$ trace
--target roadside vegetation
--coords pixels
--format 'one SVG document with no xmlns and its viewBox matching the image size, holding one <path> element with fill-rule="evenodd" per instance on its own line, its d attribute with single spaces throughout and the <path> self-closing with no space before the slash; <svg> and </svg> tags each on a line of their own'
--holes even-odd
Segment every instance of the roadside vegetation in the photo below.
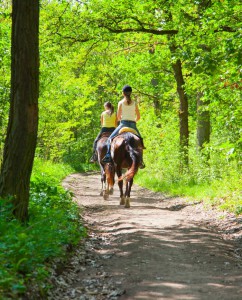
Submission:
<svg viewBox="0 0 242 300">
<path fill-rule="evenodd" d="M 242 102 L 241 98 L 242 82 L 241 7 L 238 0 L 200 1 L 168 0 L 127 1 L 93 0 L 88 1 L 62 0 L 44 0 L 31 2 L 2 0 L 0 6 L 0 194 L 0 292 L 10 298 L 26 292 L 29 284 L 36 283 L 43 292 L 47 289 L 48 266 L 55 257 L 64 258 L 69 245 L 77 245 L 86 232 L 79 220 L 79 209 L 73 201 L 70 193 L 61 187 L 61 180 L 70 173 L 97 170 L 98 166 L 89 164 L 93 142 L 100 129 L 100 117 L 105 101 L 112 101 L 116 111 L 118 102 L 122 97 L 122 88 L 126 83 L 133 87 L 132 97 L 140 105 L 141 119 L 137 125 L 147 148 L 144 152 L 145 170 L 140 170 L 134 182 L 156 191 L 200 201 L 237 214 L 242 214 L 242 130 Z M 33 20 L 27 19 L 25 5 L 29 5 L 35 16 Z M 29 80 L 10 75 L 28 75 Z M 31 172 L 30 197 L 28 202 L 29 179 Z M 34 47 L 21 42 L 27 38 Z M 16 31 L 12 34 L 12 21 L 18 22 L 13 27 Z M 34 72 L 17 72 L 17 68 Z M 12 3 L 17 4 L 13 15 Z M 16 89 L 22 90 L 19 98 Z M 23 184 L 15 184 L 24 178 Z M 11 19 L 14 14 L 21 16 Z M 23 47 L 26 55 L 22 55 Z"/>
<path fill-rule="evenodd" d="M 50 286 L 47 280 L 50 274 L 49 269 L 56 257 L 59 261 L 64 260 L 69 250 L 79 243 L 82 237 L 86 236 L 86 232 L 80 220 L 80 209 L 72 199 L 71 194 L 61 186 L 62 179 L 74 170 L 67 165 L 61 164 L 55 164 L 36 159 L 33 172 L 31 179 L 31 188 L 29 208 L 29 221 L 24 225 L 12 217 L 12 206 L 8 199 L 1 199 L 0 202 L 0 266 L 0 299 L 10 299 L 14 298 L 19 299 L 20 295 L 26 292 L 29 286 L 35 286 L 36 290 L 43 296 Z"/>
<path fill-rule="evenodd" d="M 219 179 L 219 178 L 210 181 L 206 180 L 198 183 L 188 174 L 185 175 L 176 182 L 172 182 L 164 178 L 162 180 L 162 174 L 158 171 L 150 174 L 140 170 L 139 173 L 135 179 L 135 183 L 154 191 L 164 193 L 170 196 L 181 196 L 186 197 L 188 201 L 193 202 L 201 201 L 208 207 L 215 207 L 218 209 L 234 213 L 236 215 L 242 214 L 242 180 L 238 173 L 234 172 L 234 174 L 229 176 L 225 176 Z"/>
<path fill-rule="evenodd" d="M 178 135 L 174 124 L 175 114 L 170 113 L 169 117 L 165 114 L 161 115 L 159 126 L 152 126 L 154 121 L 148 123 L 149 130 L 145 130 L 147 123 L 140 122 L 139 128 L 146 134 L 144 139 L 147 150 L 144 150 L 144 159 L 146 166 L 145 170 L 140 170 L 135 180 L 136 183 L 153 190 L 165 193 L 171 196 L 184 196 L 190 201 L 202 201 L 209 206 L 214 206 L 222 210 L 226 210 L 234 213 L 238 215 L 242 213 L 242 197 L 241 152 L 240 147 L 236 148 L 225 138 L 217 137 L 215 132 L 211 133 L 211 141 L 200 151 L 196 144 L 196 135 L 194 131 L 190 138 L 189 161 L 189 166 L 185 166 L 181 163 L 179 149 L 177 146 Z M 142 114 L 146 120 L 150 118 L 144 109 Z M 195 125 L 191 117 L 190 119 L 191 128 Z M 238 145 L 241 143 L 239 138 Z"/>
</svg>

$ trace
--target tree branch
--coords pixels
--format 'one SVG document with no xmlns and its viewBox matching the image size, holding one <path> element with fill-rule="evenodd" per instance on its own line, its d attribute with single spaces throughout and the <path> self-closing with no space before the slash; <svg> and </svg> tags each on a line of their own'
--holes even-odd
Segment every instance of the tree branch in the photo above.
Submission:
<svg viewBox="0 0 242 300">
<path fill-rule="evenodd" d="M 117 33 L 117 34 L 121 33 L 134 32 L 139 32 L 150 33 L 156 35 L 173 35 L 178 33 L 178 30 L 158 30 L 154 29 L 140 28 L 132 28 L 118 29 L 114 29 L 104 25 L 100 25 L 100 27 L 106 28 L 108 30 L 113 33 Z"/>
<path fill-rule="evenodd" d="M 214 30 L 215 33 L 223 31 L 228 32 L 237 32 L 237 29 L 234 29 L 228 26 L 223 26 L 221 27 L 220 27 L 216 30 Z"/>
</svg>

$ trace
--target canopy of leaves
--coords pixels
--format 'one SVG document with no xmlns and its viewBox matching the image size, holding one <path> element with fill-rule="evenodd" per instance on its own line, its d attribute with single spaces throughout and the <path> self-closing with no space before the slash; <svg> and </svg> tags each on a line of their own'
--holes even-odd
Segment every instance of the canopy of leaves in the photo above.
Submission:
<svg viewBox="0 0 242 300">
<path fill-rule="evenodd" d="M 103 109 L 103 103 L 108 100 L 116 104 L 122 98 L 121 90 L 123 85 L 128 83 L 133 86 L 133 97 L 139 103 L 142 114 L 142 119 L 139 126 L 145 139 L 152 148 L 157 148 L 156 152 L 147 154 L 147 158 L 152 161 L 158 157 L 161 161 L 176 158 L 179 166 L 178 150 L 179 130 L 178 116 L 179 101 L 176 91 L 176 84 L 171 65 L 175 60 L 180 59 L 185 82 L 185 88 L 189 104 L 190 150 L 196 150 L 196 101 L 198 93 L 202 93 L 203 99 L 208 104 L 202 109 L 209 110 L 212 128 L 210 145 L 206 145 L 215 156 L 222 152 L 226 162 L 233 160 L 239 165 L 241 158 L 241 17 L 239 1 L 188 0 L 169 1 L 99 0 L 80 1 L 74 0 L 41 0 L 40 38 L 41 74 L 39 135 L 37 155 L 44 158 L 59 161 L 64 159 L 77 167 L 80 162 L 86 162 L 90 156 L 93 141 L 100 128 L 100 114 Z M 3 57 L 0 77 L 1 95 L 1 124 L 3 131 L 6 125 L 9 93 L 10 37 L 11 21 L 9 17 L 10 4 L 4 6 L 0 21 L 1 37 L 0 51 Z M 175 155 L 168 158 L 158 151 L 161 145 L 168 152 Z M 1 136 L 2 143 L 5 136 Z"/>
</svg>

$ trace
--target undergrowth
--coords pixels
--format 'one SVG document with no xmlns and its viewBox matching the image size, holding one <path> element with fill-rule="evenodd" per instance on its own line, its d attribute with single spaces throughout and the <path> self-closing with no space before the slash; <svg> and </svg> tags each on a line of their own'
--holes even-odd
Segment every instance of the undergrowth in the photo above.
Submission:
<svg viewBox="0 0 242 300">
<path fill-rule="evenodd" d="M 46 279 L 49 275 L 49 264 L 54 257 L 65 258 L 67 247 L 71 245 L 76 245 L 85 234 L 85 229 L 79 221 L 79 207 L 72 201 L 71 194 L 63 189 L 60 184 L 62 179 L 73 171 L 70 167 L 60 164 L 54 164 L 37 160 L 36 159 L 31 180 L 31 185 L 29 209 L 29 221 L 27 225 L 20 224 L 16 219 L 12 218 L 11 205 L 7 199 L 0 199 L 0 212 L 1 216 L 0 221 L 0 299 L 18 299 L 20 295 L 25 293 L 29 284 L 38 286 L 38 289 L 44 293 L 49 287 Z"/>
<path fill-rule="evenodd" d="M 172 178 L 171 174 L 168 175 L 158 170 L 149 170 L 149 166 L 148 163 L 146 169 L 139 172 L 135 180 L 136 183 L 152 190 L 165 193 L 170 196 L 182 196 L 186 197 L 188 201 L 202 201 L 209 206 L 215 206 L 219 209 L 228 211 L 237 214 L 237 215 L 242 214 L 242 178 L 240 174 L 235 172 L 229 175 L 225 175 L 224 177 L 217 178 L 203 179 L 197 180 L 197 177 L 194 178 L 194 174 L 184 173 L 186 174 L 177 174 Z"/>
<path fill-rule="evenodd" d="M 174 121 L 178 116 L 162 114 L 160 121 L 154 116 L 143 111 L 146 123 L 139 124 L 139 128 L 144 135 L 144 141 L 146 148 L 144 151 L 144 159 L 146 166 L 145 170 L 140 170 L 135 178 L 135 182 L 143 186 L 153 190 L 165 193 L 171 196 L 183 196 L 193 201 L 203 201 L 207 205 L 215 206 L 220 209 L 229 211 L 238 214 L 242 214 L 242 171 L 241 167 L 242 157 L 241 148 L 235 146 L 228 141 L 225 141 L 212 132 L 211 135 L 210 144 L 205 144 L 203 150 L 198 151 L 196 129 L 197 127 L 196 120 L 189 116 L 190 134 L 188 154 L 190 164 L 186 167 L 181 163 L 182 159 L 179 147 L 179 143 L 178 124 Z M 148 126 L 149 130 L 145 130 Z"/>
</svg>

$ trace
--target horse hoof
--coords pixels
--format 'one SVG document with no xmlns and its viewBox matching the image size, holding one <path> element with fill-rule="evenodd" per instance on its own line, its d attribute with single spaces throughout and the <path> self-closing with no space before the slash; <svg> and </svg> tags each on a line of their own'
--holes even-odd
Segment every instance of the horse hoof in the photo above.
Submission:
<svg viewBox="0 0 242 300">
<path fill-rule="evenodd" d="M 125 208 L 130 208 L 130 198 L 126 198 L 125 203 Z"/>
<path fill-rule="evenodd" d="M 109 192 L 109 195 L 113 195 L 114 190 L 113 189 L 112 187 Z"/>
<path fill-rule="evenodd" d="M 103 196 L 103 191 L 101 191 L 100 194 L 100 196 Z"/>
<path fill-rule="evenodd" d="M 120 205 L 125 205 L 125 198 L 123 196 L 120 200 Z"/>
<path fill-rule="evenodd" d="M 109 196 L 108 194 L 104 194 L 103 197 L 104 200 L 108 200 Z"/>
</svg>

